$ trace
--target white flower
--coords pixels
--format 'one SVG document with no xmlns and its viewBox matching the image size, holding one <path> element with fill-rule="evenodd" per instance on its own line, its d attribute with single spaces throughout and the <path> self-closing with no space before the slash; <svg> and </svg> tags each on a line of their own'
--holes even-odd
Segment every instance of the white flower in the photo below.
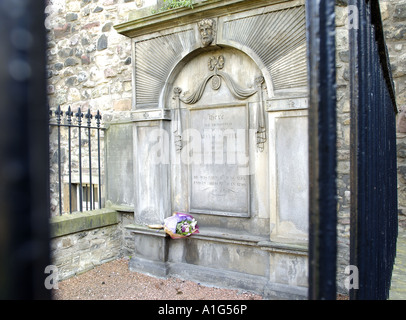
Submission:
<svg viewBox="0 0 406 320">
<path fill-rule="evenodd" d="M 195 229 L 195 227 L 197 223 L 197 222 L 194 218 L 191 223 L 192 230 L 193 229 Z"/>
</svg>

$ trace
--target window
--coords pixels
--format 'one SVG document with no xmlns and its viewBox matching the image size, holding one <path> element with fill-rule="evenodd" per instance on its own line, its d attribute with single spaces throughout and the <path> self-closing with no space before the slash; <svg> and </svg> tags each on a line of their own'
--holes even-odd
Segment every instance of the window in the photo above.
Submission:
<svg viewBox="0 0 406 320">
<path fill-rule="evenodd" d="M 82 193 L 80 193 L 80 183 L 72 183 L 70 193 L 69 190 L 69 184 L 65 184 L 64 195 L 64 202 L 63 206 L 64 212 L 86 211 L 100 208 L 99 203 L 99 185 L 97 184 L 82 183 Z"/>
<path fill-rule="evenodd" d="M 98 192 L 98 185 L 92 184 L 93 185 L 87 184 L 82 184 L 82 210 L 88 210 L 99 209 Z M 77 192 L 78 206 L 80 211 L 80 205 L 79 207 L 80 201 L 80 194 L 79 196 L 80 185 L 77 185 Z"/>
</svg>

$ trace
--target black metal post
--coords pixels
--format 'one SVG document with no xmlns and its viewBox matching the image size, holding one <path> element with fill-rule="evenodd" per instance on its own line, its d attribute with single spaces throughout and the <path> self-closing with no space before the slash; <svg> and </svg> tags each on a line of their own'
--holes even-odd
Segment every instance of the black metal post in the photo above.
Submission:
<svg viewBox="0 0 406 320">
<path fill-rule="evenodd" d="M 44 1 L 28 0 L 24 1 L 0 1 L 0 39 L 2 39 L 0 54 L 0 225 L 0 299 L 50 299 L 52 293 L 43 285 L 47 274 L 43 272 L 47 266 L 51 264 L 49 253 L 49 141 L 48 110 L 46 94 L 46 34 L 44 26 Z"/>
<path fill-rule="evenodd" d="M 336 67 L 335 58 L 336 54 L 335 43 L 335 0 L 306 0 L 309 73 L 309 88 L 310 92 L 309 111 L 309 175 L 310 183 L 309 206 L 309 299 L 328 300 L 336 300 L 336 256 L 337 250 L 336 237 L 337 205 L 336 194 L 337 190 L 336 183 Z"/>
<path fill-rule="evenodd" d="M 99 210 L 101 207 L 101 173 L 100 154 L 100 124 L 102 117 L 98 109 L 96 116 L 95 115 L 96 120 L 97 130 L 98 148 L 98 176 L 99 180 L 98 191 L 99 196 L 98 198 L 99 206 Z"/>
<path fill-rule="evenodd" d="M 62 215 L 62 190 L 61 165 L 61 139 L 60 141 L 61 136 L 60 132 L 61 126 L 61 117 L 63 113 L 60 108 L 60 106 L 58 106 L 56 111 L 55 112 L 57 123 L 57 131 L 58 139 L 57 137 L 58 143 L 58 180 L 59 200 L 59 214 Z"/>
<path fill-rule="evenodd" d="M 90 109 L 88 109 L 88 111 L 86 115 L 88 128 L 88 144 L 89 156 L 88 154 L 89 160 L 89 197 L 88 202 L 89 200 L 90 210 L 94 209 L 93 208 L 92 203 L 92 194 L 93 190 L 92 185 L 92 174 L 91 155 L 91 123 L 92 115 L 90 111 Z"/>
<path fill-rule="evenodd" d="M 83 191 L 85 192 L 84 195 L 85 202 L 86 206 L 86 211 L 88 211 L 88 190 L 86 182 L 84 185 L 85 190 Z"/>
<path fill-rule="evenodd" d="M 72 113 L 71 108 L 69 105 L 68 110 L 66 113 L 68 126 L 68 154 L 69 160 L 68 160 L 69 180 L 69 187 L 68 185 L 69 191 L 69 212 L 72 213 L 72 195 L 71 193 L 72 189 L 71 176 L 71 133 L 72 119 L 73 111 Z"/>
<path fill-rule="evenodd" d="M 379 1 L 351 0 L 350 4 L 357 8 L 358 14 L 359 28 L 350 29 L 350 56 L 351 102 L 351 211 L 350 264 L 358 268 L 358 287 L 350 289 L 350 296 L 351 300 L 360 299 L 376 300 L 388 298 L 392 272 L 396 251 L 397 225 L 397 187 L 395 119 L 397 111 L 395 96 L 383 30 L 379 5 Z"/>
<path fill-rule="evenodd" d="M 79 192 L 79 209 L 82 213 L 83 209 L 83 207 L 82 200 L 83 196 L 82 177 L 82 171 L 81 143 L 81 125 L 83 114 L 81 111 L 80 107 L 79 106 L 77 113 L 75 114 L 77 118 L 78 124 L 78 130 L 79 150 L 79 160 L 78 158 L 79 166 L 79 182 L 80 180 L 79 187 L 80 187 Z"/>
</svg>

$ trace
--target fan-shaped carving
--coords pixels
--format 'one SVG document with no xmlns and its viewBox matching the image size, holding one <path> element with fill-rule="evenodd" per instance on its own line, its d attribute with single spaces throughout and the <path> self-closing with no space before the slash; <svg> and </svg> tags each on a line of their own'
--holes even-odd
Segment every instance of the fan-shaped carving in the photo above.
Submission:
<svg viewBox="0 0 406 320">
<path fill-rule="evenodd" d="M 196 41 L 193 30 L 184 31 L 163 36 L 136 43 L 135 75 L 136 89 L 136 101 L 137 105 L 158 103 L 160 93 L 172 69 L 181 59 L 184 52 L 190 52 Z"/>
<path fill-rule="evenodd" d="M 300 6 L 279 11 L 271 12 L 264 14 L 224 22 L 223 34 L 223 38 L 229 40 L 237 42 L 242 45 L 251 49 L 261 60 L 272 76 L 273 84 L 275 90 L 306 86 L 307 82 L 306 41 L 306 28 L 305 11 L 304 6 Z"/>
</svg>

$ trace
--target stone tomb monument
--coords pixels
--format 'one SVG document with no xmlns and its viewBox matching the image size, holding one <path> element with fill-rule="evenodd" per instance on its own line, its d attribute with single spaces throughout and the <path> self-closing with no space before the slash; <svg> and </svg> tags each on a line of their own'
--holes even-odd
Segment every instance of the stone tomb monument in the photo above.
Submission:
<svg viewBox="0 0 406 320">
<path fill-rule="evenodd" d="M 129 263 L 129 269 L 161 277 L 176 276 L 206 284 L 251 290 L 270 298 L 307 298 L 307 239 L 308 227 L 307 74 L 304 1 L 235 1 L 202 1 L 192 9 L 181 9 L 134 19 L 115 27 L 121 34 L 131 37 L 133 45 L 133 109 L 130 122 L 112 125 L 107 134 L 107 199 L 114 205 L 132 207 L 134 211 L 134 223 L 127 226 L 135 236 L 135 250 Z M 198 221 L 200 232 L 186 239 L 173 240 L 163 232 L 148 228 L 149 224 L 162 224 L 164 219 L 178 211 L 192 214 Z"/>
</svg>

